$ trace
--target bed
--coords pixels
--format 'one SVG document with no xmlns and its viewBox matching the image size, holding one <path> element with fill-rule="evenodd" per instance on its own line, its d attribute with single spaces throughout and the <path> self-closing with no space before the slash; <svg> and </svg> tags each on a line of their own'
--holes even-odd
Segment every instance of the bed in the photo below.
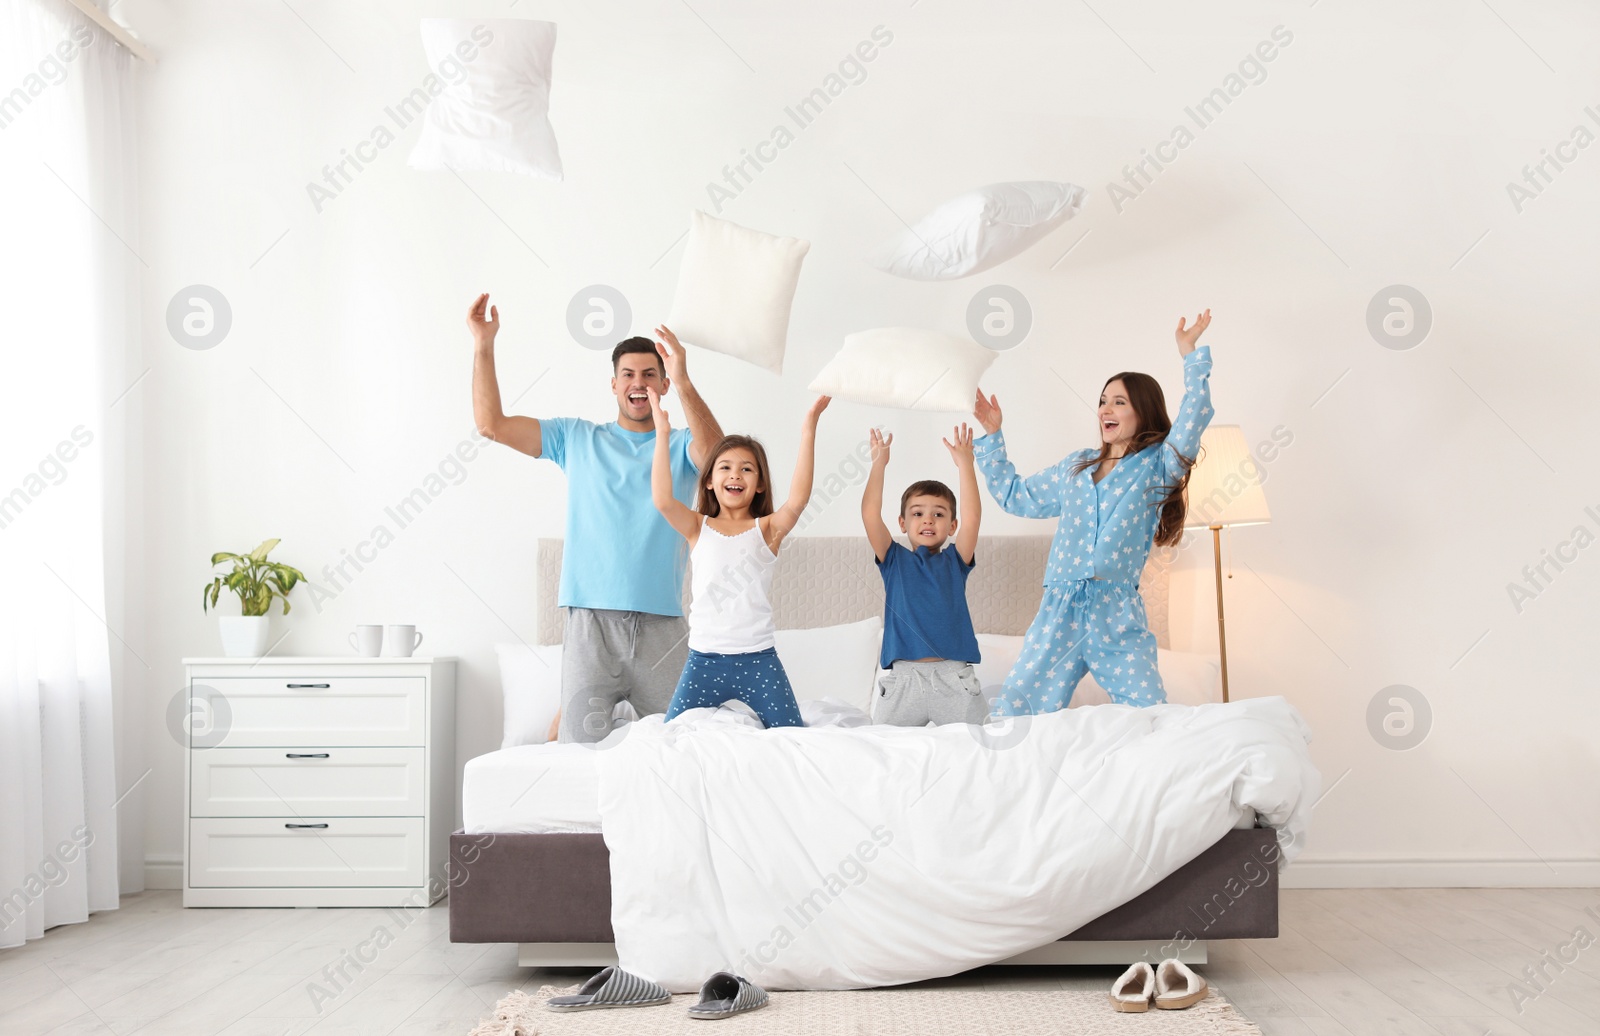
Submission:
<svg viewBox="0 0 1600 1036">
<path fill-rule="evenodd" d="M 463 787 L 464 828 L 452 837 L 450 941 L 515 943 L 523 966 L 596 966 L 614 964 L 612 853 L 601 830 L 597 770 L 600 752 L 580 745 L 540 745 L 501 750 L 468 762 Z M 1211 939 L 1272 938 L 1278 935 L 1278 879 L 1275 861 L 1280 841 L 1275 832 L 1246 819 L 1145 891 L 1056 940 L 999 961 L 1006 964 L 1117 964 L 1169 957 L 1202 964 Z M 774 581 L 774 612 L 780 630 L 829 627 L 882 614 L 882 589 L 867 548 L 855 537 L 797 537 L 786 543 Z M 1018 637 L 1038 609 L 1048 536 L 985 539 L 969 587 L 969 604 L 978 633 Z M 547 645 L 560 640 L 561 620 L 555 601 L 561 541 L 540 540 L 538 558 L 538 640 Z M 1167 593 L 1172 551 L 1154 551 L 1140 583 L 1150 624 L 1162 648 L 1169 647 Z"/>
</svg>

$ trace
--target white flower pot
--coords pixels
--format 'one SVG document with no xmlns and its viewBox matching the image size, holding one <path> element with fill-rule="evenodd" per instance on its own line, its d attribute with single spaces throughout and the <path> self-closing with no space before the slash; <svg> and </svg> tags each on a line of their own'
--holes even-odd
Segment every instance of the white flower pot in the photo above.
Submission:
<svg viewBox="0 0 1600 1036">
<path fill-rule="evenodd" d="M 265 653 L 268 644 L 269 620 L 268 616 L 224 616 L 218 618 L 224 657 L 260 657 Z"/>
</svg>

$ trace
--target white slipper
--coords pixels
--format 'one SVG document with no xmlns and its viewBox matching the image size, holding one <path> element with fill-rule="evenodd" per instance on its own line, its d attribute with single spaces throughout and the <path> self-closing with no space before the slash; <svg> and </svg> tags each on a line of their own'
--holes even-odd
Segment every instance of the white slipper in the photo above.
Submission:
<svg viewBox="0 0 1600 1036">
<path fill-rule="evenodd" d="M 1206 980 L 1180 961 L 1174 958 L 1161 961 L 1155 973 L 1155 1007 L 1164 1010 L 1188 1009 L 1206 997 L 1209 988 Z"/>
<path fill-rule="evenodd" d="M 1155 990 L 1156 975 L 1149 962 L 1140 961 L 1132 965 L 1114 982 L 1109 995 L 1110 1002 L 1115 1011 L 1127 1013 L 1138 1013 L 1147 1011 Z"/>
</svg>

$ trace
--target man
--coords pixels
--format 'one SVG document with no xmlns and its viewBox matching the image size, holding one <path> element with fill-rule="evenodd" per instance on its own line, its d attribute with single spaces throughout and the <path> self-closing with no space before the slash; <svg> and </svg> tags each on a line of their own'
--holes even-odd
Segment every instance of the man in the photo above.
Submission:
<svg viewBox="0 0 1600 1036">
<path fill-rule="evenodd" d="M 688 628 L 681 604 L 688 555 L 682 537 L 675 533 L 652 503 L 650 480 L 655 434 L 648 389 L 664 396 L 675 385 L 688 428 L 671 431 L 674 496 L 693 507 L 701 458 L 723 437 L 720 427 L 688 379 L 682 345 L 666 326 L 655 328 L 660 343 L 644 337 L 627 338 L 614 348 L 611 387 L 619 409 L 615 420 L 602 425 L 576 418 L 534 418 L 504 414 L 495 371 L 493 345 L 499 329 L 498 314 L 485 293 L 475 300 L 466 319 L 474 341 L 473 413 L 480 434 L 535 458 L 548 458 L 562 467 L 569 484 L 565 543 L 558 602 L 565 612 L 559 739 L 564 742 L 596 742 L 610 733 L 615 704 L 628 699 L 639 715 L 665 712 L 686 661 Z"/>
</svg>

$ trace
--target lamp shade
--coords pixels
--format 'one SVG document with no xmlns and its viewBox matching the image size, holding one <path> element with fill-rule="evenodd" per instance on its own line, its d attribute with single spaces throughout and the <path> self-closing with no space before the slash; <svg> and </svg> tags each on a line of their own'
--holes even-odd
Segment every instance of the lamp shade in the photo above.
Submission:
<svg viewBox="0 0 1600 1036">
<path fill-rule="evenodd" d="M 1270 523 L 1271 517 L 1261 480 L 1263 467 L 1251 452 L 1240 425 L 1212 425 L 1203 434 L 1200 459 L 1191 472 L 1187 490 L 1188 509 L 1184 527 L 1196 528 Z"/>
</svg>

